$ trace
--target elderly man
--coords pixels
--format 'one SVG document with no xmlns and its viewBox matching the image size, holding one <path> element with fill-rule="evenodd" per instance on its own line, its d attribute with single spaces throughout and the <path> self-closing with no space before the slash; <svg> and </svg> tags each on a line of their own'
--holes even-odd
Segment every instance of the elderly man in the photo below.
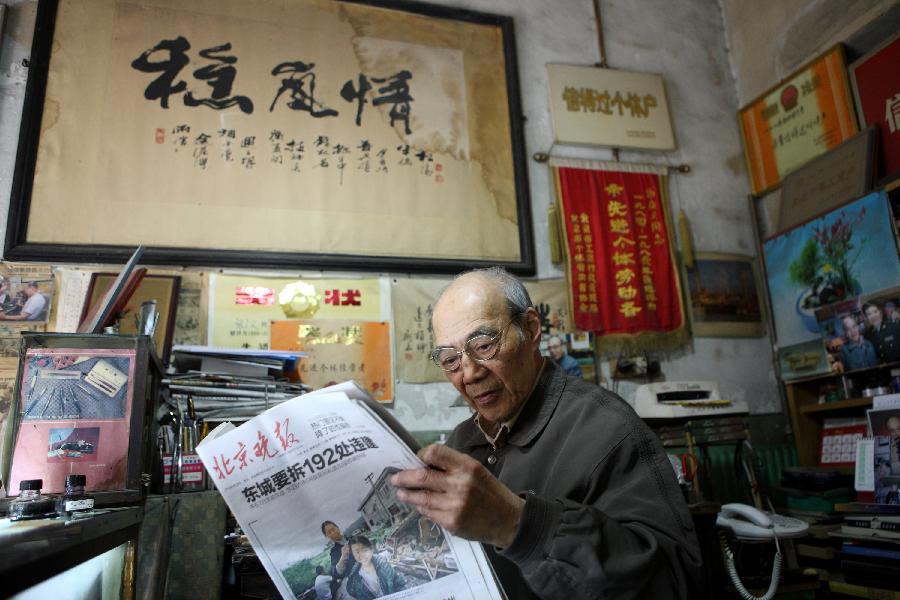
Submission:
<svg viewBox="0 0 900 600">
<path fill-rule="evenodd" d="M 876 366 L 879 362 L 874 347 L 870 341 L 862 337 L 859 324 L 853 314 L 847 314 L 841 320 L 846 340 L 841 346 L 838 354 L 838 358 L 842 366 L 842 371 L 858 369 Z"/>
<path fill-rule="evenodd" d="M 550 354 L 551 359 L 563 369 L 568 374 L 580 377 L 583 377 L 583 373 L 577 360 L 567 354 L 566 349 L 562 342 L 560 336 L 554 335 L 549 338 L 547 347 Z"/>
<path fill-rule="evenodd" d="M 483 542 L 509 599 L 684 599 L 701 597 L 701 559 L 692 521 L 669 462 L 658 440 L 622 399 L 564 371 L 540 355 L 541 322 L 522 283 L 501 269 L 471 271 L 455 279 L 436 302 L 432 323 L 437 346 L 431 355 L 476 414 L 456 427 L 445 446 L 432 444 L 419 453 L 427 468 L 401 471 L 392 477 L 399 498 L 458 536 Z"/>
</svg>

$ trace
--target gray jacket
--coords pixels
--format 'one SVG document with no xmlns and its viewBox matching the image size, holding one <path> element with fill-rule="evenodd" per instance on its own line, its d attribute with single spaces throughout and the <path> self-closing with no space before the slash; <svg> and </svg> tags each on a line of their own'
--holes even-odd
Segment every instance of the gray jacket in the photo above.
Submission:
<svg viewBox="0 0 900 600">
<path fill-rule="evenodd" d="M 665 452 L 655 435 L 620 397 L 580 379 L 567 375 L 550 361 L 502 447 L 494 451 L 471 418 L 456 427 L 447 444 L 476 458 L 508 487 L 526 499 L 523 519 L 512 545 L 502 550 L 485 548 L 510 600 L 540 599 L 685 599 L 701 597 L 702 570 L 700 552 L 690 515 Z"/>
</svg>

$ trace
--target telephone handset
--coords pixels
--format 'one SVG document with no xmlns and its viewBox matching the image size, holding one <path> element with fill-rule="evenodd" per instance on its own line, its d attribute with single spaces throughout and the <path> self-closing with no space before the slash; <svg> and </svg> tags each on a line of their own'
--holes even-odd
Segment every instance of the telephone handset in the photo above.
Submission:
<svg viewBox="0 0 900 600">
<path fill-rule="evenodd" d="M 738 539 L 757 540 L 799 537 L 807 533 L 809 525 L 802 520 L 771 513 L 765 513 L 751 506 L 738 503 L 724 504 L 716 520 L 716 525 L 721 528 L 731 530 Z"/>
<path fill-rule="evenodd" d="M 739 595 L 746 600 L 772 600 L 777 592 L 783 558 L 780 550 L 779 539 L 803 536 L 807 533 L 809 525 L 801 520 L 772 513 L 765 513 L 751 506 L 738 503 L 724 504 L 715 522 L 719 530 L 720 545 L 725 563 L 726 570 Z M 730 530 L 738 540 L 757 542 L 768 540 L 774 541 L 776 551 L 772 564 L 772 570 L 768 590 L 761 596 L 756 596 L 747 590 L 741 581 L 735 563 L 733 553 L 723 530 Z"/>
</svg>

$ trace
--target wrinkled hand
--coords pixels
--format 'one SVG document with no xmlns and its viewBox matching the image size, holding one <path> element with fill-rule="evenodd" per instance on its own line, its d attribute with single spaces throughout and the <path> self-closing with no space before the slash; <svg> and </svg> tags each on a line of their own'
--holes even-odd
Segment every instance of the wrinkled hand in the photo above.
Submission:
<svg viewBox="0 0 900 600">
<path fill-rule="evenodd" d="M 391 483 L 396 487 L 399 500 L 415 507 L 423 515 L 431 519 L 455 535 L 505 548 L 512 542 L 521 519 L 525 501 L 502 484 L 483 466 L 474 459 L 446 446 L 437 444 L 426 447 L 419 452 L 419 456 L 428 467 L 401 471 L 391 478 Z"/>
</svg>

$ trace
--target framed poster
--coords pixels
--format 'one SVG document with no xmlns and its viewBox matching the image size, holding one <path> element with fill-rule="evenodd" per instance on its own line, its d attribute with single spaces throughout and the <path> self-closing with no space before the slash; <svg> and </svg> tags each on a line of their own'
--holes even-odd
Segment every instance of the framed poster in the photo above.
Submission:
<svg viewBox="0 0 900 600">
<path fill-rule="evenodd" d="M 699 337 L 754 337 L 763 335 L 765 331 L 762 308 L 754 257 L 735 254 L 717 253 L 695 253 L 694 267 L 686 269 L 685 278 L 689 292 L 692 333 Z"/>
<path fill-rule="evenodd" d="M 862 57 L 850 65 L 850 78 L 860 123 L 866 125 L 877 125 L 880 153 L 879 176 L 886 177 L 900 173 L 900 88 L 896 76 L 897 66 L 900 62 L 900 35 L 898 35 L 870 53 Z"/>
<path fill-rule="evenodd" d="M 17 495 L 19 480 L 43 478 L 43 490 L 48 493 L 62 493 L 66 474 L 75 473 L 87 474 L 86 490 L 121 490 L 127 487 L 129 446 L 132 441 L 131 434 L 135 369 L 135 350 L 114 349 L 48 348 L 31 348 L 25 352 L 20 389 L 18 426 L 7 493 Z"/>
<path fill-rule="evenodd" d="M 166 364 L 172 344 L 180 282 L 180 276 L 156 275 L 145 275 L 131 294 L 123 309 L 116 315 L 120 334 L 139 334 L 140 308 L 145 301 L 155 301 L 159 316 L 153 338 L 157 356 Z M 100 302 L 117 277 L 116 273 L 92 273 L 82 312 L 82 321 L 95 305 Z"/>
<path fill-rule="evenodd" d="M 147 246 L 144 263 L 444 272 L 497 264 L 521 274 L 532 274 L 535 268 L 512 18 L 420 3 L 365 0 L 225 1 L 187 5 L 156 0 L 40 0 L 4 257 L 61 261 L 119 262 L 138 242 Z"/>
<path fill-rule="evenodd" d="M 782 348 L 815 339 L 821 345 L 821 330 L 814 311 L 819 308 L 883 289 L 900 281 L 900 264 L 888 199 L 885 191 L 878 191 L 766 240 L 763 244 L 766 275 L 778 345 Z"/>
<path fill-rule="evenodd" d="M 843 46 L 838 44 L 738 111 L 739 121 L 752 194 L 759 195 L 778 185 L 784 176 L 805 163 L 853 136 L 858 130 L 850 94 L 845 64 Z"/>
</svg>

